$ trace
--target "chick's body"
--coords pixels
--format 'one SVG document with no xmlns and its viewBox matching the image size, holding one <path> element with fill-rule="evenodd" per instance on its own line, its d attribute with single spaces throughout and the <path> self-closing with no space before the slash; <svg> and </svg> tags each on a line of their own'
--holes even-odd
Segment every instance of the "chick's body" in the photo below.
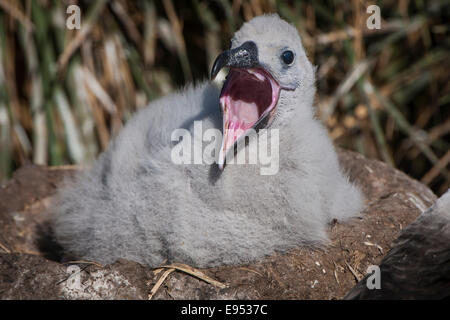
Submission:
<svg viewBox="0 0 450 320">
<path fill-rule="evenodd" d="M 312 104 L 315 90 L 313 68 L 298 52 L 296 58 L 306 66 L 307 72 L 294 82 L 299 86 L 294 90 L 280 90 L 277 114 L 271 126 L 279 130 L 279 171 L 272 175 L 261 175 L 260 165 L 249 164 L 239 165 L 229 163 L 222 172 L 213 164 L 175 164 L 171 158 L 173 145 L 171 135 L 175 129 L 184 128 L 191 132 L 192 142 L 206 145 L 202 137 L 194 134 L 194 121 L 201 121 L 203 132 L 209 128 L 222 130 L 222 116 L 219 106 L 220 89 L 210 82 L 188 87 L 177 93 L 157 100 L 139 112 L 131 119 L 90 171 L 85 173 L 60 193 L 55 209 L 54 228 L 56 238 L 65 250 L 82 258 L 107 263 L 124 258 L 155 266 L 164 262 L 181 262 L 203 267 L 250 262 L 277 251 L 284 251 L 297 246 L 310 246 L 327 244 L 327 224 L 333 219 L 343 220 L 358 215 L 362 208 L 362 194 L 340 170 L 335 151 L 325 129 L 315 117 Z M 273 16 L 259 17 L 261 25 L 282 20 Z M 277 79 L 283 84 L 282 74 L 277 74 L 275 67 L 265 60 Z M 234 39 L 239 43 L 242 33 Z M 249 146 L 259 139 L 249 140 Z M 247 148 L 237 152 L 249 152 Z M 252 25 L 246 29 L 254 30 Z"/>
</svg>

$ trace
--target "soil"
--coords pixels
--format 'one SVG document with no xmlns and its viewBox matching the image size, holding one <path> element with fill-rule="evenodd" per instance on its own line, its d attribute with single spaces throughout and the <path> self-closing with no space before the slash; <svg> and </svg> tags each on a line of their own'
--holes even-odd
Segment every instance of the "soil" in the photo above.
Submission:
<svg viewBox="0 0 450 320">
<path fill-rule="evenodd" d="M 276 254 L 252 265 L 228 266 L 190 271 L 199 272 L 196 276 L 180 270 L 190 267 L 177 265 L 173 269 L 166 267 L 154 269 L 131 261 L 121 260 L 107 266 L 84 262 L 59 263 L 60 248 L 51 241 L 51 231 L 46 222 L 48 218 L 47 209 L 56 190 L 63 186 L 65 179 L 71 179 L 79 171 L 75 168 L 59 168 L 30 165 L 20 168 L 10 181 L 0 188 L 0 299 L 225 299 L 340 299 L 364 277 L 369 266 L 379 264 L 403 228 L 413 221 L 436 200 L 436 196 L 425 186 L 397 170 L 379 161 L 367 159 L 354 152 L 338 150 L 341 166 L 349 173 L 350 179 L 360 185 L 366 197 L 367 206 L 361 218 L 345 223 L 335 222 L 329 226 L 331 245 L 322 250 L 295 249 L 285 254 Z M 225 285 L 207 282 L 211 278 Z"/>
</svg>

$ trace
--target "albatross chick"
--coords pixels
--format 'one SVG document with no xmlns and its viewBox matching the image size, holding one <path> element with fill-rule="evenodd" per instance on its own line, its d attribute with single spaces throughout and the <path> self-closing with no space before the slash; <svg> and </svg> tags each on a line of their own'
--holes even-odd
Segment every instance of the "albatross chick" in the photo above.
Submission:
<svg viewBox="0 0 450 320">
<path fill-rule="evenodd" d="M 60 193 L 54 208 L 53 226 L 56 239 L 67 252 L 80 258 L 97 261 L 106 264 L 121 258 L 137 261 L 154 267 L 162 263 L 179 262 L 201 267 L 245 263 L 259 259 L 278 251 L 282 252 L 300 246 L 316 247 L 328 244 L 327 226 L 334 219 L 342 221 L 359 215 L 364 205 L 361 192 L 340 169 L 336 153 L 324 127 L 316 118 L 313 103 L 315 91 L 315 69 L 308 60 L 296 29 L 276 15 L 264 15 L 245 23 L 233 37 L 231 48 L 218 56 L 210 74 L 213 79 L 224 67 L 229 68 L 228 76 L 221 89 L 213 82 L 208 81 L 154 101 L 132 118 L 88 172 L 83 174 Z M 174 131 L 188 132 L 194 145 L 201 145 L 204 152 L 209 144 L 203 142 L 209 129 L 223 134 L 213 142 L 215 162 L 178 163 L 173 159 L 174 151 L 190 139 L 173 140 Z M 256 163 L 234 164 L 229 160 L 233 154 L 257 158 Z M 277 155 L 269 168 L 260 160 L 264 146 L 268 146 L 268 154 Z M 204 134 L 195 134 L 200 124 Z M 193 156 L 183 148 L 184 156 Z"/>
</svg>

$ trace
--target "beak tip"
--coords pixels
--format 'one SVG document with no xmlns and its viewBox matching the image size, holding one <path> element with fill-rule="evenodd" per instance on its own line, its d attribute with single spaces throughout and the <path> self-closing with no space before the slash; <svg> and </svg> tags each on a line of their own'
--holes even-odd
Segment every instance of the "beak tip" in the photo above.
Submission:
<svg viewBox="0 0 450 320">
<path fill-rule="evenodd" d="M 227 67 L 248 68 L 257 66 L 259 64 L 258 55 L 258 50 L 256 44 L 252 41 L 245 41 L 242 45 L 238 47 L 233 49 L 227 50 L 218 55 L 216 59 L 213 64 L 210 75 L 210 79 L 213 80 L 215 79 L 219 72 L 223 67 Z"/>
<path fill-rule="evenodd" d="M 212 81 L 215 80 L 216 77 L 220 70 L 223 66 L 219 66 L 217 62 L 215 62 L 211 70 L 210 76 L 210 80 Z"/>
<path fill-rule="evenodd" d="M 220 171 L 223 171 L 225 163 L 225 155 L 223 151 L 223 143 L 225 142 L 222 142 L 221 150 L 219 154 L 218 158 L 216 162 Z"/>
<path fill-rule="evenodd" d="M 224 67 L 228 65 L 229 61 L 230 55 L 229 51 L 225 51 L 218 56 L 214 62 L 212 68 L 211 67 L 210 79 L 213 80 L 215 79 L 220 70 Z"/>
<path fill-rule="evenodd" d="M 224 167 L 224 161 L 222 159 L 218 159 L 220 160 L 216 162 L 218 167 L 220 171 L 223 171 Z"/>
</svg>

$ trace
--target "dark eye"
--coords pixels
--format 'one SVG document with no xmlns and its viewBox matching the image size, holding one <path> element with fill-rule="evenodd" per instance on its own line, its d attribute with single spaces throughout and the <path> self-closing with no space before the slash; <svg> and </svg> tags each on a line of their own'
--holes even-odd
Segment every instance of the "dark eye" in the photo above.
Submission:
<svg viewBox="0 0 450 320">
<path fill-rule="evenodd" d="M 294 59 L 294 53 L 292 51 L 288 50 L 287 50 L 282 53 L 281 58 L 282 59 L 284 63 L 288 65 L 292 63 Z"/>
</svg>

